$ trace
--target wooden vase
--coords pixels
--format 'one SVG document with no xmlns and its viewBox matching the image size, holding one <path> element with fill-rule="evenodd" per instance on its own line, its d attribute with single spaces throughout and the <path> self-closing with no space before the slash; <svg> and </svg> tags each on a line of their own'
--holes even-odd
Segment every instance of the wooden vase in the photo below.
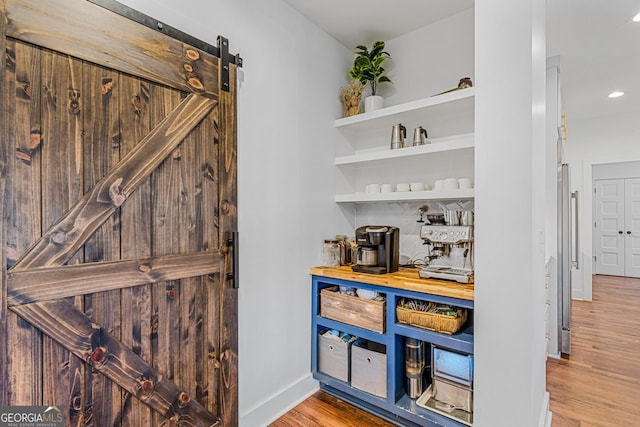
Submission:
<svg viewBox="0 0 640 427">
<path fill-rule="evenodd" d="M 353 96 L 348 99 L 344 100 L 343 101 L 344 117 L 347 117 L 359 114 L 362 112 L 360 106 L 361 96 Z"/>
</svg>

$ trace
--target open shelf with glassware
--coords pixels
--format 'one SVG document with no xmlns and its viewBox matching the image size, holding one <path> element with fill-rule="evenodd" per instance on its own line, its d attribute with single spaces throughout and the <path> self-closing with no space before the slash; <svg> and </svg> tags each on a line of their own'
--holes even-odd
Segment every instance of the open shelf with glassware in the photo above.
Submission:
<svg viewBox="0 0 640 427">
<path fill-rule="evenodd" d="M 474 88 L 467 88 L 336 120 L 335 125 L 342 139 L 337 143 L 335 164 L 339 171 L 337 180 L 335 202 L 340 203 L 367 203 L 430 200 L 468 200 L 474 197 L 473 188 L 434 188 L 434 182 L 448 178 L 465 178 L 473 180 L 474 172 Z M 390 149 L 390 128 L 401 123 L 406 127 L 406 136 L 403 148 Z M 427 144 L 412 146 L 412 131 L 420 125 L 428 132 Z M 401 190 L 402 184 L 421 183 L 427 184 L 425 190 L 411 191 Z M 368 184 L 387 184 L 387 191 L 367 191 Z"/>
<path fill-rule="evenodd" d="M 405 344 L 409 338 L 422 341 L 427 348 L 445 349 L 459 355 L 473 357 L 473 300 L 392 287 L 357 281 L 312 275 L 312 372 L 322 389 L 392 422 L 407 426 L 431 426 L 462 427 L 469 423 L 421 406 L 418 396 L 411 398 L 408 394 L 405 370 Z M 337 320 L 324 310 L 327 291 L 341 288 L 361 289 L 375 292 L 385 297 L 384 316 L 380 317 L 384 323 L 383 332 L 374 331 L 367 327 L 354 326 L 348 317 Z M 461 329 L 450 335 L 399 322 L 395 307 L 402 301 L 413 298 L 440 304 L 448 304 L 465 310 L 469 313 Z M 343 353 L 343 363 L 350 363 L 347 376 L 340 378 L 327 373 L 326 361 L 323 368 L 320 358 L 327 358 L 323 333 L 339 331 L 343 336 L 355 339 L 351 345 L 350 353 Z M 366 359 L 370 371 L 366 372 L 369 382 L 361 385 L 358 375 L 355 352 L 362 350 L 355 347 L 363 340 L 374 343 L 374 347 L 382 348 L 383 354 L 372 353 Z M 420 398 L 428 398 L 426 383 Z M 380 372 L 373 369 L 377 362 L 379 370 L 384 371 L 381 381 Z M 471 419 L 472 413 L 463 413 Z M 384 383 L 375 384 L 376 378 Z M 376 360 L 378 356 L 383 360 Z"/>
</svg>

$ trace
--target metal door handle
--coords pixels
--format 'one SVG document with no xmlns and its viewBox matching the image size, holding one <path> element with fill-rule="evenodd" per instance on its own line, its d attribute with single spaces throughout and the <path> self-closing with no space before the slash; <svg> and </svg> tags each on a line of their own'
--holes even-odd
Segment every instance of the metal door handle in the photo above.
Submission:
<svg viewBox="0 0 640 427">
<path fill-rule="evenodd" d="M 625 232 L 629 235 L 631 234 L 631 231 L 629 231 Z"/>
<path fill-rule="evenodd" d="M 623 234 L 623 231 L 618 231 L 619 234 Z"/>
</svg>

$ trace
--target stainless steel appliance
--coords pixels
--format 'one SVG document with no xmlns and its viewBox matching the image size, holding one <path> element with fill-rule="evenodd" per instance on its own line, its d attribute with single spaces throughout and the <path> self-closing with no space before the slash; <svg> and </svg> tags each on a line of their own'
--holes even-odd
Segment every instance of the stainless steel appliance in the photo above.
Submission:
<svg viewBox="0 0 640 427">
<path fill-rule="evenodd" d="M 425 342 L 419 340 L 414 338 L 407 337 L 405 343 L 405 368 L 407 384 L 406 385 L 407 395 L 412 399 L 418 398 L 423 392 L 423 382 L 424 370 L 426 365 Z"/>
<path fill-rule="evenodd" d="M 465 354 L 460 353 L 439 347 L 433 345 L 432 354 L 432 359 L 433 363 L 432 370 L 432 375 L 444 379 L 463 385 L 470 388 L 473 383 L 473 369 L 474 371 L 473 355 Z"/>
<path fill-rule="evenodd" d="M 404 148 L 404 140 L 406 137 L 406 127 L 400 123 L 400 124 L 392 126 L 391 143 L 390 148 L 393 149 Z"/>
<path fill-rule="evenodd" d="M 435 406 L 448 412 L 458 408 L 468 412 L 473 412 L 473 363 L 474 359 L 473 355 L 463 354 L 436 346 L 432 346 L 432 375 L 433 383 L 432 392 L 434 397 L 440 404 Z"/>
<path fill-rule="evenodd" d="M 469 283 L 473 281 L 473 225 L 422 225 L 420 237 L 430 246 L 429 255 L 429 264 L 419 271 L 419 277 L 424 278 L 435 278 L 456 281 L 460 283 Z"/>
<path fill-rule="evenodd" d="M 377 249 L 373 247 L 368 247 L 362 246 L 357 248 L 356 257 L 356 264 L 360 265 L 373 266 L 377 265 L 378 259 L 377 261 L 378 254 Z"/>
<path fill-rule="evenodd" d="M 558 175 L 558 246 L 557 291 L 558 327 L 557 334 L 559 351 L 563 354 L 570 354 L 571 348 L 571 272 L 572 268 L 578 269 L 578 220 L 578 192 L 570 192 L 570 176 L 569 165 L 563 164 L 559 166 Z"/>
<path fill-rule="evenodd" d="M 392 226 L 381 226 L 369 225 L 356 228 L 355 235 L 357 246 L 356 265 L 352 266 L 353 271 L 366 273 L 379 274 L 383 274 L 398 271 L 399 263 L 399 228 Z M 377 258 L 372 258 L 374 253 Z"/>
<path fill-rule="evenodd" d="M 414 129 L 413 144 L 411 145 L 416 146 L 421 145 L 425 145 L 427 142 L 428 135 L 426 129 L 425 129 L 421 126 L 418 127 Z"/>
</svg>

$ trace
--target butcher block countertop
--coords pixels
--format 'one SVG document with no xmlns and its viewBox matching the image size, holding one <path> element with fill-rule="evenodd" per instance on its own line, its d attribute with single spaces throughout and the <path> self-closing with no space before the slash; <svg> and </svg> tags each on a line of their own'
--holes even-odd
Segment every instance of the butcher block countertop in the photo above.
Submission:
<svg viewBox="0 0 640 427">
<path fill-rule="evenodd" d="M 401 268 L 397 272 L 385 274 L 371 274 L 354 272 L 349 266 L 342 266 L 340 267 L 312 267 L 309 272 L 313 275 L 337 279 L 347 280 L 399 289 L 414 291 L 468 300 L 474 300 L 474 284 L 461 284 L 456 282 L 436 279 L 424 279 L 419 277 L 418 268 Z"/>
</svg>

